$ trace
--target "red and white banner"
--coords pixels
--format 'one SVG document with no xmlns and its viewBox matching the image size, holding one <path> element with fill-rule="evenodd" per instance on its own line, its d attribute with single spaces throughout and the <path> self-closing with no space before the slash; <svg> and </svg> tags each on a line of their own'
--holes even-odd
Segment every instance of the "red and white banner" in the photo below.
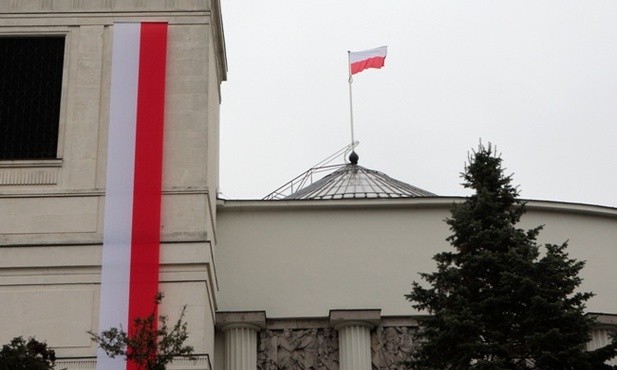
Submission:
<svg viewBox="0 0 617 370">
<path fill-rule="evenodd" d="M 113 26 L 113 39 L 107 168 L 99 325 L 99 333 L 112 327 L 120 327 L 130 331 L 133 320 L 137 317 L 145 317 L 153 312 L 155 296 L 158 292 L 162 166 L 166 58 L 167 50 L 167 23 L 118 23 Z M 123 358 L 110 358 L 100 349 L 97 355 L 97 370 L 136 369 L 135 364 L 125 362 Z"/>
<path fill-rule="evenodd" d="M 387 46 L 383 46 L 377 48 L 356 52 L 349 52 L 350 74 L 352 75 L 360 72 L 366 69 L 371 68 L 380 68 L 384 66 L 386 55 L 387 57 Z"/>
</svg>

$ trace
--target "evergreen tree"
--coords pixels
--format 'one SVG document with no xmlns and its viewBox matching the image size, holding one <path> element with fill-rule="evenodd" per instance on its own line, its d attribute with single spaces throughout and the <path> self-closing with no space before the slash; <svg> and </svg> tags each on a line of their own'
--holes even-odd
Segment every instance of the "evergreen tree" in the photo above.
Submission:
<svg viewBox="0 0 617 370">
<path fill-rule="evenodd" d="M 464 202 L 453 205 L 450 218 L 446 220 L 453 234 L 447 239 L 455 250 L 438 253 L 434 258 L 437 263 L 437 272 L 419 274 L 431 286 L 426 288 L 414 281 L 411 293 L 405 296 L 415 309 L 427 311 L 431 315 L 422 320 L 417 350 L 408 364 L 417 369 L 611 369 L 603 363 L 617 354 L 615 342 L 599 350 L 586 353 L 585 346 L 589 339 L 592 321 L 584 315 L 585 302 L 591 297 L 592 293 L 575 291 L 581 282 L 579 274 L 585 263 L 569 258 L 566 250 L 568 245 L 546 245 L 542 254 L 536 240 L 542 227 L 525 230 L 515 227 L 525 212 L 525 204 L 518 199 L 518 191 L 511 183 L 511 176 L 504 175 L 501 157 L 495 154 L 490 144 L 486 147 L 480 144 L 478 151 L 472 154 L 462 176 L 464 187 L 474 189 L 475 193 Z"/>
<path fill-rule="evenodd" d="M 54 370 L 55 354 L 54 349 L 49 349 L 46 343 L 37 341 L 35 338 L 30 338 L 26 341 L 23 337 L 19 336 L 12 339 L 10 343 L 1 347 L 0 354 L 0 370 Z"/>
</svg>

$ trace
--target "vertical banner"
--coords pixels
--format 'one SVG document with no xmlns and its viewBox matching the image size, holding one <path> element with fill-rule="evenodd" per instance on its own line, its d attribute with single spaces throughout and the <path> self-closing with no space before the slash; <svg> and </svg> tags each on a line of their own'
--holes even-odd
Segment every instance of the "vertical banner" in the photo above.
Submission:
<svg viewBox="0 0 617 370">
<path fill-rule="evenodd" d="M 167 23 L 118 23 L 114 25 L 113 38 L 109 129 L 101 284 L 99 323 L 99 332 L 119 326 L 130 332 L 133 320 L 138 317 L 145 317 L 153 312 L 155 296 L 158 292 L 162 169 L 166 58 L 167 44 Z M 97 354 L 97 370 L 123 369 L 132 370 L 138 368 L 132 363 L 125 363 L 123 358 L 109 358 L 100 348 Z"/>
</svg>

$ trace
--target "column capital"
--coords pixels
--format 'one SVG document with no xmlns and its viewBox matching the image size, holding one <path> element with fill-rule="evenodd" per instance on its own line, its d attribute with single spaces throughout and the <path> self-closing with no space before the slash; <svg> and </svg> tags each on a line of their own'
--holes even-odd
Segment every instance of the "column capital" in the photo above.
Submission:
<svg viewBox="0 0 617 370">
<path fill-rule="evenodd" d="M 381 309 L 361 309 L 355 310 L 330 310 L 329 316 L 330 326 L 334 327 L 337 330 L 350 326 L 362 326 L 370 328 L 373 328 L 378 325 L 381 319 Z"/>
<path fill-rule="evenodd" d="M 265 329 L 266 325 L 266 315 L 265 311 L 242 311 L 238 312 L 216 312 L 216 327 L 223 331 L 225 331 L 234 328 L 247 328 L 257 330 Z"/>
</svg>

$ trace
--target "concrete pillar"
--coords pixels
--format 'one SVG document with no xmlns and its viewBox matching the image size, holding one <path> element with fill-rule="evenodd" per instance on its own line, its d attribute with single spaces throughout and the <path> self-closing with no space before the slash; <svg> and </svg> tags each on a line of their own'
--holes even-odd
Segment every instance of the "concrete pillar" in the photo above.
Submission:
<svg viewBox="0 0 617 370">
<path fill-rule="evenodd" d="M 256 370 L 257 352 L 257 329 L 252 327 L 240 326 L 238 327 L 228 327 L 224 328 L 225 340 L 225 370 Z"/>
<path fill-rule="evenodd" d="M 217 326 L 224 332 L 225 340 L 225 370 L 257 370 L 257 332 L 265 328 L 266 318 L 265 312 L 261 311 L 259 312 L 227 312 L 217 313 Z"/>
<path fill-rule="evenodd" d="M 371 370 L 371 329 L 375 327 L 380 321 L 380 310 L 330 310 L 330 324 L 338 331 L 339 343 L 339 354 L 340 370 Z"/>
<path fill-rule="evenodd" d="M 339 342 L 340 370 L 371 370 L 370 331 L 371 327 L 359 323 L 357 324 L 349 324 L 349 326 L 338 327 Z"/>
</svg>

